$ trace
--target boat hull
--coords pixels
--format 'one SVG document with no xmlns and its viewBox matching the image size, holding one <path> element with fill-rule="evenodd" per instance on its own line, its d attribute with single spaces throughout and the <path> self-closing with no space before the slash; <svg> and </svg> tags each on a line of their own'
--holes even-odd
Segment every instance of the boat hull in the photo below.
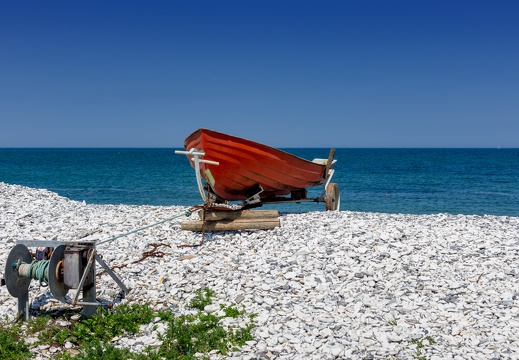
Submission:
<svg viewBox="0 0 519 360">
<path fill-rule="evenodd" d="M 262 191 L 258 194 L 261 199 L 266 199 L 278 197 L 304 190 L 310 187 L 322 185 L 326 180 L 326 165 L 306 160 L 281 150 L 249 140 L 206 129 L 198 129 L 186 138 L 184 146 L 187 151 L 194 149 L 205 152 L 204 160 L 217 161 L 219 165 L 200 163 L 200 175 L 211 188 L 212 192 L 223 200 L 231 201 L 248 199 L 261 186 Z M 194 163 L 190 159 L 190 164 L 195 168 Z"/>
</svg>

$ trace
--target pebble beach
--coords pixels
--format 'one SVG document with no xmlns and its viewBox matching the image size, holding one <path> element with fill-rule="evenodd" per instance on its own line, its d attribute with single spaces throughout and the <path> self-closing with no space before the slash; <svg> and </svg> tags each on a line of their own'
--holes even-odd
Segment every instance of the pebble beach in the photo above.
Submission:
<svg viewBox="0 0 519 360">
<path fill-rule="evenodd" d="M 121 266 L 114 271 L 131 291 L 120 302 L 152 304 L 155 308 L 168 307 L 180 313 L 196 290 L 207 287 L 216 293 L 216 304 L 237 304 L 255 316 L 254 340 L 224 358 L 235 359 L 506 359 L 519 359 L 519 217 L 436 214 L 426 215 L 318 211 L 301 214 L 280 213 L 280 227 L 270 230 L 232 231 L 205 233 L 203 245 L 193 247 L 181 246 L 200 244 L 202 233 L 181 230 L 180 221 L 198 220 L 198 215 L 184 216 L 189 207 L 173 206 L 94 205 L 70 200 L 50 191 L 0 183 L 0 268 L 3 274 L 7 257 L 17 240 L 105 240 L 178 215 L 176 219 L 97 246 L 98 252 L 109 266 Z M 160 325 L 152 324 L 138 335 L 113 340 L 118 346 L 140 351 L 146 346 L 156 344 Z M 31 309 L 50 309 L 69 305 L 52 300 L 48 290 L 32 280 L 29 291 Z M 97 277 L 97 299 L 103 303 L 117 299 L 120 289 L 107 274 Z M 0 289 L 0 317 L 15 319 L 18 302 L 3 285 Z M 35 347 L 31 349 L 37 358 L 48 358 L 61 349 Z M 159 244 L 163 257 L 151 256 L 139 261 L 144 253 L 153 249 L 153 244 Z M 213 353 L 213 359 L 223 358 Z"/>
</svg>

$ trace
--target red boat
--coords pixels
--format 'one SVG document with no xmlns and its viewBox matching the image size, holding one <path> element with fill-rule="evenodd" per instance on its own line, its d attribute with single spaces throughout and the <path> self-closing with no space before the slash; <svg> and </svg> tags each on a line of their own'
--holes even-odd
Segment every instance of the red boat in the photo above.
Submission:
<svg viewBox="0 0 519 360">
<path fill-rule="evenodd" d="M 245 139 L 206 129 L 198 129 L 186 138 L 184 145 L 186 151 L 175 151 L 186 155 L 195 171 L 200 192 L 203 199 L 206 203 L 226 203 L 230 201 L 241 201 L 244 208 L 256 207 L 267 203 L 311 201 L 316 202 L 326 202 L 326 210 L 339 210 L 340 198 L 338 184 L 329 182 L 334 172 L 332 167 L 335 162 L 333 158 L 336 149 L 331 149 L 328 159 L 316 159 L 312 161 L 306 160 L 281 150 Z M 326 184 L 321 196 L 317 198 L 307 198 L 307 188 L 322 185 Z"/>
</svg>

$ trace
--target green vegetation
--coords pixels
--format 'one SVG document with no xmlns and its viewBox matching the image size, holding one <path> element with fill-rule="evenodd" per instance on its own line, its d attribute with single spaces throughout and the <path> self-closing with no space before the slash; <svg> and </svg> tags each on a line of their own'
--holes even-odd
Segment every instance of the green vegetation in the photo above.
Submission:
<svg viewBox="0 0 519 360">
<path fill-rule="evenodd" d="M 223 318 L 242 319 L 246 310 L 231 306 L 220 305 L 220 312 L 208 314 L 202 311 L 205 306 L 211 304 L 214 293 L 210 288 L 197 291 L 194 299 L 189 303 L 189 307 L 196 311 L 192 314 L 175 315 L 171 310 L 154 311 L 149 305 L 131 304 L 122 304 L 110 310 L 100 308 L 91 318 L 72 321 L 66 315 L 58 320 L 45 316 L 33 318 L 24 326 L 4 321 L 0 324 L 0 359 L 28 359 L 32 357 L 24 337 L 31 336 L 39 338 L 35 345 L 50 345 L 64 348 L 65 343 L 73 343 L 73 349 L 56 355 L 57 359 L 91 360 L 96 359 L 135 359 L 139 360 L 150 359 L 192 359 L 209 358 L 209 352 L 217 352 L 225 355 L 230 351 L 236 351 L 248 341 L 253 339 L 252 334 L 254 314 L 239 322 L 245 326 L 225 326 L 221 325 Z M 148 346 L 141 354 L 133 353 L 127 349 L 117 348 L 110 343 L 114 337 L 138 334 L 140 325 L 150 324 L 155 319 L 164 323 L 166 331 L 159 335 L 160 345 L 154 347 Z"/>
<path fill-rule="evenodd" d="M 32 356 L 29 350 L 29 346 L 22 340 L 20 342 L 20 334 L 21 330 L 19 326 L 16 325 L 12 326 L 5 321 L 0 324 L 0 359 L 11 359 L 15 360 L 22 359 L 28 359 Z"/>
<path fill-rule="evenodd" d="M 392 319 L 388 321 L 388 325 L 393 326 L 397 326 L 397 320 L 393 319 Z"/>
<path fill-rule="evenodd" d="M 426 360 L 426 356 L 422 356 L 422 350 L 425 348 L 426 344 L 424 341 L 425 340 L 427 341 L 429 345 L 433 345 L 437 343 L 436 342 L 431 336 L 426 336 L 426 337 L 416 340 L 418 339 L 411 339 L 412 344 L 416 344 L 416 351 L 415 358 L 419 360 Z"/>
<path fill-rule="evenodd" d="M 208 288 L 204 288 L 203 290 L 201 289 L 195 291 L 195 296 L 191 301 L 189 305 L 191 307 L 203 311 L 205 306 L 210 305 L 212 302 L 211 298 L 215 295 L 213 291 Z"/>
</svg>

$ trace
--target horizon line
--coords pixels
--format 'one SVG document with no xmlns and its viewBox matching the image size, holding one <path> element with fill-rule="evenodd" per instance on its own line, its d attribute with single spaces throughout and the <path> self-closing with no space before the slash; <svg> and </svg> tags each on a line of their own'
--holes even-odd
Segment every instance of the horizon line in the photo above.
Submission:
<svg viewBox="0 0 519 360">
<path fill-rule="evenodd" d="M 270 147 L 281 149 L 328 149 L 332 148 L 339 149 L 493 149 L 497 150 L 510 149 L 519 149 L 519 147 L 500 147 L 502 146 L 494 147 L 444 147 L 426 146 L 422 147 L 410 146 L 400 146 L 390 147 L 386 146 L 376 147 L 362 147 L 358 146 L 354 147 L 315 146 L 309 147 L 294 146 L 286 147 L 278 147 L 272 146 Z M 148 146 L 150 147 L 142 146 L 133 147 L 127 146 L 116 147 L 92 146 L 81 146 L 77 147 L 65 146 L 44 146 L 40 147 L 36 146 L 32 147 L 24 146 L 14 147 L 0 147 L 0 150 L 14 150 L 18 149 L 33 150 L 42 150 L 46 149 L 50 150 L 81 149 L 87 150 L 90 149 L 94 150 L 95 149 L 105 150 L 112 149 L 155 149 L 184 149 L 184 147 L 162 147 Z"/>
</svg>

